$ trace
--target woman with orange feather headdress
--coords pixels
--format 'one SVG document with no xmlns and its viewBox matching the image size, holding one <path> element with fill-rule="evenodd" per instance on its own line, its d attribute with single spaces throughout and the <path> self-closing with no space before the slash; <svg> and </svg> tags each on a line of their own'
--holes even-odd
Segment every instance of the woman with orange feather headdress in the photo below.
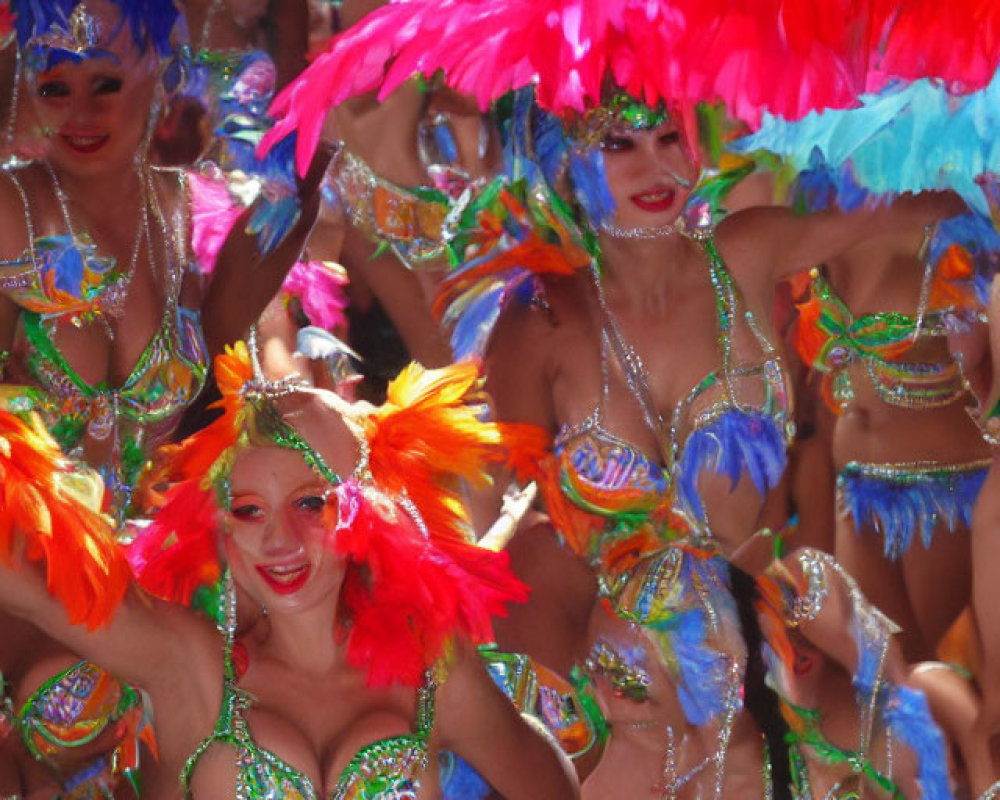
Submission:
<svg viewBox="0 0 1000 800">
<path fill-rule="evenodd" d="M 127 547 L 137 584 L 129 589 L 123 553 L 112 547 L 105 519 L 87 510 L 66 488 L 74 476 L 64 461 L 48 461 L 21 481 L 37 499 L 29 521 L 15 499 L 6 494 L 0 512 L 7 521 L 0 607 L 25 618 L 149 692 L 155 704 L 163 774 L 180 773 L 184 796 L 395 798 L 435 797 L 447 790 L 432 767 L 444 749 L 463 757 L 505 797 L 576 797 L 575 782 L 546 741 L 532 732 L 495 686 L 469 646 L 492 640 L 491 618 L 527 592 L 507 569 L 506 557 L 467 541 L 465 513 L 457 492 L 459 479 L 481 480 L 487 465 L 511 463 L 546 445 L 531 428 L 481 422 L 477 368 L 472 364 L 433 372 L 412 365 L 390 388 L 389 402 L 381 408 L 349 404 L 335 395 L 264 377 L 252 354 L 241 342 L 216 361 L 222 415 L 204 430 L 163 452 L 145 495 L 161 505 L 151 524 Z M 0 468 L 11 472 L 13 455 L 46 453 L 28 425 L 4 414 Z M 185 606 L 198 587 L 221 580 L 223 591 L 221 631 Z M 54 536 L 74 544 L 71 561 L 44 547 Z M 151 797 L 175 797 L 176 781 L 151 786 Z M 237 635 L 237 598 L 259 610 L 242 613 L 243 630 Z M 49 573 L 49 587 L 29 560 L 40 560 Z M 64 522 L 72 512 L 89 525 L 68 527 Z M 89 633 L 74 620 L 106 627 Z"/>
</svg>

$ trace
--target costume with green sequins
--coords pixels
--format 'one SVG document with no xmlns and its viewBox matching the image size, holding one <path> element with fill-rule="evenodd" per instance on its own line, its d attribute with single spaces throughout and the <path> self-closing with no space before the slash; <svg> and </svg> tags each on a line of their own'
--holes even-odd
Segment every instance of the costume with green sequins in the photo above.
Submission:
<svg viewBox="0 0 1000 800">
<path fill-rule="evenodd" d="M 903 356 L 921 339 L 947 336 L 950 309 L 927 309 L 925 299 L 916 316 L 893 312 L 872 313 L 855 318 L 843 301 L 837 296 L 822 270 L 812 270 L 811 299 L 799 307 L 802 320 L 797 336 L 800 351 L 810 366 L 830 375 L 830 393 L 836 406 L 842 409 L 853 399 L 853 389 L 846 368 L 855 361 L 864 364 L 870 380 L 880 399 L 891 405 L 909 408 L 933 408 L 953 403 L 969 390 L 958 362 L 951 358 L 941 362 L 904 360 Z"/>
<path fill-rule="evenodd" d="M 202 742 L 186 763 L 181 776 L 185 797 L 189 799 L 192 774 L 198 762 L 211 746 L 219 743 L 231 745 L 237 752 L 237 774 L 236 797 L 241 800 L 321 800 L 309 778 L 254 741 L 245 717 L 246 710 L 253 704 L 253 698 L 238 686 L 238 678 L 233 659 L 236 623 L 235 594 L 228 578 L 225 620 L 221 628 L 225 641 L 223 705 L 214 732 Z M 428 767 L 428 741 L 434 720 L 434 685 L 428 678 L 418 692 L 417 716 L 412 734 L 387 738 L 363 747 L 344 769 L 331 796 L 335 800 L 416 800 L 420 789 L 419 775 Z"/>
<path fill-rule="evenodd" d="M 31 756 L 58 776 L 62 800 L 112 800 L 119 795 L 120 776 L 130 783 L 135 796 L 139 797 L 139 756 L 141 743 L 153 745 L 150 708 L 143 694 L 116 680 L 101 668 L 86 661 L 80 661 L 45 681 L 15 712 L 9 700 L 4 700 L 4 680 L 0 673 L 0 730 L 5 720 L 17 732 Z M 121 732 L 108 751 L 93 757 L 82 766 L 74 766 L 70 774 L 65 774 L 65 764 L 79 762 L 79 752 L 117 728 Z"/>
<path fill-rule="evenodd" d="M 131 276 L 111 259 L 100 257 L 88 235 L 74 232 L 69 216 L 64 213 L 65 235 L 37 236 L 18 168 L 4 171 L 23 199 L 30 246 L 21 259 L 0 264 L 0 291 L 20 307 L 21 336 L 7 367 L 7 379 L 29 385 L 5 387 L 0 402 L 15 413 L 38 411 L 65 453 L 76 456 L 85 439 L 112 442 L 106 463 L 92 465 L 100 470 L 118 515 L 127 510 L 133 485 L 149 451 L 172 430 L 180 415 L 199 393 L 206 373 L 207 357 L 198 313 L 177 303 L 184 266 L 177 257 L 167 267 L 164 290 L 166 304 L 161 323 L 126 379 L 118 386 L 89 383 L 74 370 L 56 343 L 57 325 L 106 322 L 106 316 L 121 314 Z M 167 251 L 182 254 L 187 246 L 176 242 Z M 150 181 L 149 194 L 157 191 Z M 158 200 L 149 201 L 158 210 Z"/>
<path fill-rule="evenodd" d="M 971 397 L 959 360 L 949 356 L 941 361 L 909 361 L 904 357 L 921 340 L 947 337 L 953 318 L 965 309 L 929 308 L 929 297 L 937 294 L 929 261 L 916 317 L 894 312 L 871 313 L 856 318 L 834 291 L 822 270 L 813 270 L 810 300 L 801 306 L 797 342 L 804 361 L 829 377 L 826 383 L 828 400 L 841 411 L 853 401 L 854 391 L 848 369 L 854 363 L 862 364 L 879 399 L 892 406 L 915 410 L 941 408 Z M 971 526 L 972 512 L 989 465 L 989 459 L 956 464 L 928 461 L 875 463 L 850 461 L 837 476 L 838 513 L 851 518 L 856 530 L 872 529 L 882 535 L 884 555 L 889 559 L 898 560 L 910 546 L 916 532 L 924 548 L 930 548 L 934 531 L 943 523 L 951 530 Z"/>
</svg>

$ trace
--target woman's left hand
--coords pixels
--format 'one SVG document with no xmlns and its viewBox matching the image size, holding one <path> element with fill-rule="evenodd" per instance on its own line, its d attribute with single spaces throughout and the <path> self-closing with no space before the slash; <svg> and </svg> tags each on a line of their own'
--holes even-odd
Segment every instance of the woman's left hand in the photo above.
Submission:
<svg viewBox="0 0 1000 800">
<path fill-rule="evenodd" d="M 270 253 L 262 254 L 258 237 L 246 227 L 257 209 L 257 202 L 238 218 L 219 251 L 211 284 L 202 307 L 203 328 L 210 355 L 214 356 L 222 351 L 225 345 L 244 338 L 251 325 L 257 321 L 270 301 L 279 291 L 290 269 L 299 259 L 318 216 L 321 202 L 321 186 L 334 151 L 333 147 L 325 146 L 318 150 L 305 177 L 299 183 L 297 198 L 299 206 L 297 221 Z"/>
</svg>

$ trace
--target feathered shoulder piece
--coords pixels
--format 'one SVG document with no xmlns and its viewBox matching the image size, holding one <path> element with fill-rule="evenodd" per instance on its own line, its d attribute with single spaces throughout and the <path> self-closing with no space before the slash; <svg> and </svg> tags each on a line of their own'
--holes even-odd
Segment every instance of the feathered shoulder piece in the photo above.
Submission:
<svg viewBox="0 0 1000 800">
<path fill-rule="evenodd" d="M 507 603 L 526 601 L 529 590 L 510 572 L 508 555 L 445 536 L 427 535 L 414 515 L 396 500 L 375 487 L 351 480 L 338 487 L 327 502 L 334 549 L 349 561 L 341 594 L 344 621 L 339 631 L 350 664 L 367 672 L 369 685 L 382 686 L 396 684 L 419 686 L 425 671 L 446 655 L 449 641 L 459 635 L 478 645 L 493 641 L 492 617 L 505 615 Z"/>
<path fill-rule="evenodd" d="M 529 300 L 539 292 L 541 276 L 569 275 L 590 266 L 591 258 L 583 231 L 574 223 L 570 209 L 539 180 L 523 179 L 514 181 L 501 177 L 488 184 L 452 212 L 450 222 L 453 259 L 461 265 L 443 282 L 434 310 L 444 325 L 451 330 L 451 342 L 456 359 L 483 355 L 493 328 L 506 304 L 513 299 Z"/>
<path fill-rule="evenodd" d="M 111 520 L 100 512 L 104 486 L 95 474 L 74 469 L 36 417 L 27 422 L 0 408 L 0 561 L 10 565 L 21 553 L 28 560 L 44 564 L 48 591 L 65 606 L 71 622 L 94 628 L 108 622 L 129 585 L 129 569 L 118 548 Z"/>
</svg>

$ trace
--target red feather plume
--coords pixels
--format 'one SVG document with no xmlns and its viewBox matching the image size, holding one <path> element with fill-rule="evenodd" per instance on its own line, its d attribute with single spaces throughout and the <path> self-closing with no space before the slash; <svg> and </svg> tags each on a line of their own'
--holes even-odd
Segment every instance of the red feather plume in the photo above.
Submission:
<svg viewBox="0 0 1000 800">
<path fill-rule="evenodd" d="M 166 496 L 166 501 L 155 515 L 151 524 L 143 529 L 125 549 L 126 556 L 140 586 L 151 595 L 163 600 L 187 605 L 198 588 L 215 584 L 221 575 L 216 536 L 217 529 L 216 506 L 213 491 L 201 489 L 195 481 L 185 481 L 170 488 Z"/>
<path fill-rule="evenodd" d="M 493 641 L 492 617 L 506 614 L 506 603 L 526 601 L 529 590 L 510 572 L 508 556 L 455 540 L 424 536 L 407 513 L 383 493 L 348 482 L 338 487 L 330 501 L 327 514 L 335 517 L 334 549 L 349 560 L 340 599 L 347 622 L 340 631 L 345 643 L 348 663 L 367 672 L 369 686 L 420 685 L 424 671 L 445 654 L 448 643 L 456 634 L 479 644 Z"/>
</svg>

